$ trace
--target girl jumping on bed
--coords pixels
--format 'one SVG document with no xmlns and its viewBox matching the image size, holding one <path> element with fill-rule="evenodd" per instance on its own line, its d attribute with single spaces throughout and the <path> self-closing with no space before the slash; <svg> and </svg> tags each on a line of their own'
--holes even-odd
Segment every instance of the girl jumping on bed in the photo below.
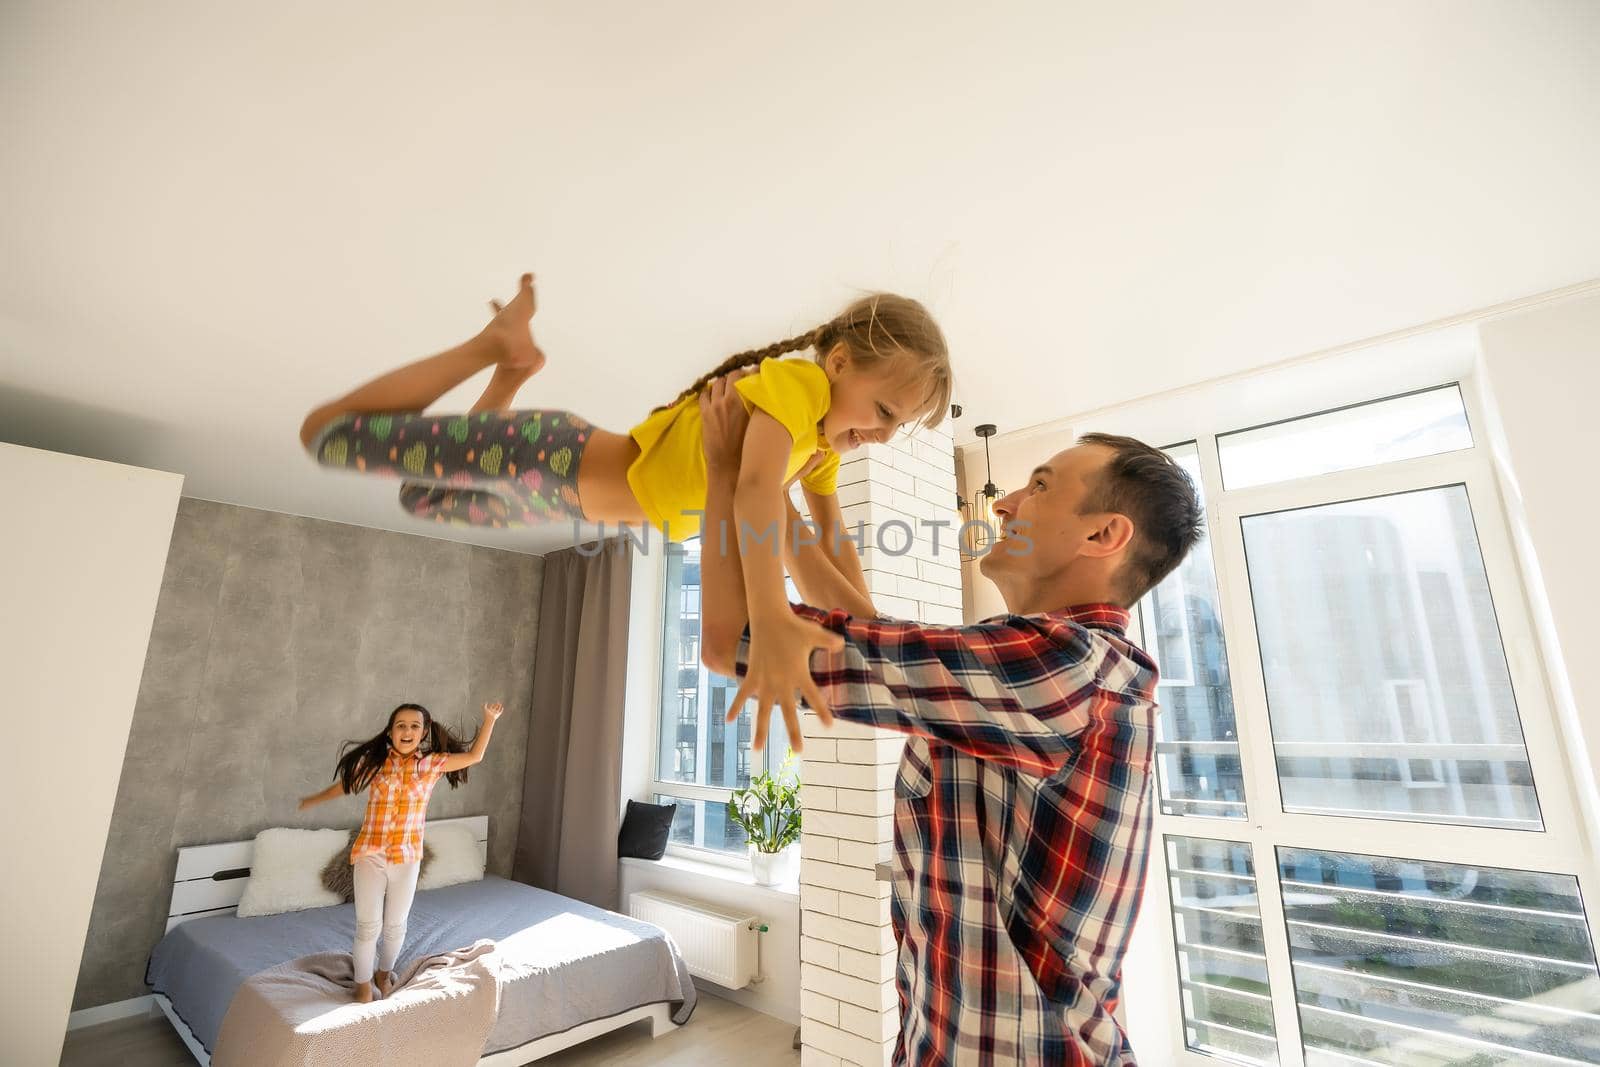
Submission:
<svg viewBox="0 0 1600 1067">
<path fill-rule="evenodd" d="M 434 787 L 442 776 L 454 788 L 467 780 L 467 769 L 483 760 L 495 722 L 504 711 L 500 703 L 485 703 L 480 727 L 470 747 L 419 704 L 402 704 L 391 713 L 386 730 L 364 742 L 346 742 L 336 767 L 336 781 L 326 789 L 300 800 L 301 811 L 341 795 L 369 789 L 364 821 L 351 849 L 356 928 L 352 955 L 356 1001 L 366 1003 L 389 992 L 393 969 L 403 942 L 421 862 L 426 807 Z M 381 928 L 382 952 L 376 951 Z"/>
<path fill-rule="evenodd" d="M 734 384 L 751 410 L 733 510 L 744 537 L 787 535 L 784 487 L 799 474 L 812 519 L 842 574 L 866 596 L 860 560 L 844 531 L 835 492 L 839 455 L 867 442 L 885 442 L 904 425 L 938 425 L 948 407 L 952 376 L 943 333 L 920 303 L 887 293 L 862 298 L 821 326 L 788 340 L 732 356 L 623 435 L 606 431 L 565 410 L 507 410 L 518 388 L 546 362 L 529 329 L 536 306 L 532 275 L 524 274 L 516 295 L 479 334 L 457 347 L 390 372 L 313 411 L 302 424 L 301 441 L 322 465 L 402 478 L 400 501 L 412 514 L 440 522 L 495 527 L 578 520 L 657 526 L 673 541 L 696 535 L 707 491 L 698 394 L 709 381 L 744 367 L 759 368 Z M 810 677 L 796 650 L 832 645 L 837 639 L 788 611 L 781 557 L 774 537 L 767 552 L 747 549 L 742 555 L 751 626 L 750 673 L 772 680 L 778 694 L 810 689 Z M 427 406 L 472 375 L 492 365 L 496 370 L 483 395 L 468 415 L 422 415 Z M 813 349 L 814 359 L 773 358 Z"/>
</svg>

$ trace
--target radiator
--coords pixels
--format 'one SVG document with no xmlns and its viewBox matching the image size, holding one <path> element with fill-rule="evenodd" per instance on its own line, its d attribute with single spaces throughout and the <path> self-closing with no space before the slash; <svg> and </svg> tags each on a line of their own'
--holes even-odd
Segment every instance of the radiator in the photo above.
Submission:
<svg viewBox="0 0 1600 1067">
<path fill-rule="evenodd" d="M 629 898 L 630 916 L 660 927 L 670 935 L 682 954 L 692 975 L 731 989 L 743 988 L 757 977 L 759 957 L 758 953 L 759 919 L 694 900 L 652 892 L 633 892 Z"/>
</svg>

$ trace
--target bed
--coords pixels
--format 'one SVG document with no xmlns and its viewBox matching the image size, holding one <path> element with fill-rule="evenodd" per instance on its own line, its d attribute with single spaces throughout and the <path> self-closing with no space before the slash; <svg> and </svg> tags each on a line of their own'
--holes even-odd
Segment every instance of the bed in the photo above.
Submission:
<svg viewBox="0 0 1600 1067">
<path fill-rule="evenodd" d="M 688 1021 L 697 999 L 683 956 L 660 928 L 526 885 L 488 876 L 479 881 L 416 893 L 400 963 L 490 938 L 504 962 L 498 1012 L 478 1064 L 502 1067 L 528 1063 L 617 1028 L 648 1019 L 656 1037 Z M 208 1065 L 233 994 L 253 975 L 292 959 L 317 953 L 350 951 L 355 912 L 351 904 L 249 918 L 233 914 L 248 876 L 252 841 L 180 849 L 167 933 L 152 952 L 145 976 L 157 1002 L 199 1063 Z M 429 825 L 464 824 L 486 846 L 487 816 L 431 821 Z"/>
</svg>

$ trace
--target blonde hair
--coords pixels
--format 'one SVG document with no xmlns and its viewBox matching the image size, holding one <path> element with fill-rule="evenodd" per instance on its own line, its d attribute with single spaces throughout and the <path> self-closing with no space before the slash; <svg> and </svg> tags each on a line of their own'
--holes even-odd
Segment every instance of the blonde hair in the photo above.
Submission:
<svg viewBox="0 0 1600 1067">
<path fill-rule="evenodd" d="M 656 411 L 665 410 L 700 392 L 709 382 L 728 373 L 793 352 L 815 349 L 814 360 L 820 364 L 835 347 L 842 344 L 851 360 L 867 372 L 896 360 L 909 359 L 910 379 L 924 387 L 924 396 L 915 418 L 911 420 L 913 428 L 938 426 L 949 409 L 952 381 L 947 345 L 939 326 L 921 303 L 895 294 L 877 293 L 856 300 L 835 318 L 800 336 L 730 356 Z"/>
</svg>

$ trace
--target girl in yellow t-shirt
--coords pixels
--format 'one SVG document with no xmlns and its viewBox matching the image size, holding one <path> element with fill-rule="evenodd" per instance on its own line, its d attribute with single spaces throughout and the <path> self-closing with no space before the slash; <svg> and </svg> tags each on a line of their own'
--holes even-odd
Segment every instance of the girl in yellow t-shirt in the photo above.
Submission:
<svg viewBox="0 0 1600 1067">
<path fill-rule="evenodd" d="M 751 537 L 783 526 L 783 488 L 799 475 L 811 515 L 847 578 L 864 590 L 859 559 L 835 533 L 842 525 L 835 493 L 839 455 L 867 442 L 885 442 L 903 425 L 938 425 L 949 405 L 952 372 L 941 330 L 919 302 L 890 294 L 876 294 L 854 302 L 835 318 L 798 337 L 730 357 L 624 435 L 606 431 L 565 410 L 509 408 L 517 389 L 546 362 L 529 329 L 536 306 L 532 274 L 525 274 L 510 304 L 490 303 L 497 314 L 483 330 L 462 345 L 390 372 L 311 412 L 301 430 L 301 441 L 321 465 L 401 478 L 400 501 L 412 515 L 448 524 L 499 527 L 577 520 L 657 526 L 672 541 L 697 535 L 707 487 L 698 396 L 708 381 L 751 365 L 759 369 L 734 383 L 751 412 L 735 511 Z M 476 405 L 465 415 L 423 415 L 425 407 L 475 373 L 492 366 L 495 373 Z M 810 360 L 773 358 L 812 349 Z M 781 590 L 781 572 L 762 567 L 763 587 L 774 572 Z"/>
</svg>

